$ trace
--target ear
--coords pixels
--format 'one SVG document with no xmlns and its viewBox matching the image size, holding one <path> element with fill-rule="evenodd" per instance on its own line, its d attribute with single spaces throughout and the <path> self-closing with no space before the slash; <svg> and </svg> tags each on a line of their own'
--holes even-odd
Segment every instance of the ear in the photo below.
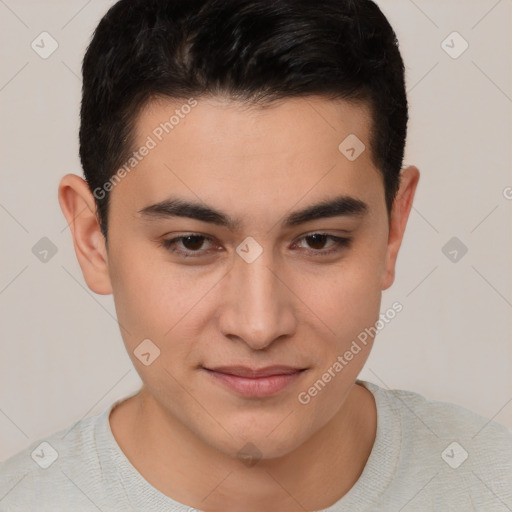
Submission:
<svg viewBox="0 0 512 512">
<path fill-rule="evenodd" d="M 76 255 L 86 282 L 89 288 L 96 293 L 104 295 L 112 293 L 112 290 L 108 268 L 108 257 L 105 242 L 97 217 L 97 211 L 94 198 L 86 182 L 79 176 L 72 174 L 68 174 L 61 179 L 58 191 L 58 197 L 61 208 L 71 230 Z"/>
<path fill-rule="evenodd" d="M 395 276 L 395 269 L 398 252 L 400 248 L 411 209 L 415 193 L 420 176 L 419 171 L 415 166 L 409 166 L 401 170 L 401 175 L 400 186 L 392 206 L 389 223 L 388 243 L 387 247 L 385 268 L 382 280 L 382 290 L 389 288 L 393 283 Z"/>
</svg>

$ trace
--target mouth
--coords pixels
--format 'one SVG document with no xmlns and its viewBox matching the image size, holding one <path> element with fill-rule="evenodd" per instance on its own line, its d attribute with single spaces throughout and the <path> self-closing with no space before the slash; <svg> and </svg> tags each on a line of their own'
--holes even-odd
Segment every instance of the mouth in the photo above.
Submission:
<svg viewBox="0 0 512 512">
<path fill-rule="evenodd" d="M 298 379 L 306 372 L 307 368 L 297 368 L 279 365 L 260 368 L 254 368 L 239 366 L 208 368 L 202 368 L 209 376 L 226 388 L 238 394 L 246 397 L 259 398 L 273 395 L 286 388 Z"/>
</svg>

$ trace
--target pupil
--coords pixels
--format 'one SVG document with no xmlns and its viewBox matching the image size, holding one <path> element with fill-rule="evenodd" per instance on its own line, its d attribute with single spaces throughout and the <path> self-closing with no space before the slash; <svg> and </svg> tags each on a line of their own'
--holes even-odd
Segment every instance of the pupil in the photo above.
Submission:
<svg viewBox="0 0 512 512">
<path fill-rule="evenodd" d="M 187 249 L 191 250 L 195 250 L 200 249 L 200 248 L 202 244 L 202 237 L 200 236 L 187 236 L 187 237 L 183 239 L 183 243 L 186 247 Z M 190 245 L 189 241 L 191 240 L 193 241 Z"/>
<path fill-rule="evenodd" d="M 310 239 L 316 239 L 317 243 L 319 242 L 321 246 L 323 246 L 325 242 L 327 235 L 317 234 L 307 237 Z M 314 247 L 315 242 L 313 242 L 313 246 L 308 240 L 308 244 L 313 248 L 317 249 L 321 249 L 323 247 Z M 320 241 L 317 239 L 321 239 Z"/>
</svg>

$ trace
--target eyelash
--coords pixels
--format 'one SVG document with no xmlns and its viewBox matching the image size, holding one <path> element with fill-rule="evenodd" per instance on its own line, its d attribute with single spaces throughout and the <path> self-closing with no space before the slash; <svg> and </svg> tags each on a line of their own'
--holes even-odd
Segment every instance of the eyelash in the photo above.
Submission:
<svg viewBox="0 0 512 512">
<path fill-rule="evenodd" d="M 207 241 L 212 241 L 212 238 L 196 233 L 191 233 L 186 235 L 181 236 L 171 239 L 167 239 L 161 240 L 161 244 L 165 249 L 177 254 L 186 258 L 193 257 L 200 257 L 205 255 L 205 251 L 198 250 L 196 251 L 175 249 L 175 244 L 189 237 L 198 237 Z M 309 238 L 315 235 L 325 236 L 329 239 L 333 240 L 334 244 L 333 248 L 326 250 L 315 250 L 313 249 L 306 251 L 315 256 L 326 256 L 339 251 L 344 248 L 348 248 L 351 244 L 353 238 L 339 237 L 321 232 L 316 232 L 303 236 L 298 240 Z"/>
</svg>

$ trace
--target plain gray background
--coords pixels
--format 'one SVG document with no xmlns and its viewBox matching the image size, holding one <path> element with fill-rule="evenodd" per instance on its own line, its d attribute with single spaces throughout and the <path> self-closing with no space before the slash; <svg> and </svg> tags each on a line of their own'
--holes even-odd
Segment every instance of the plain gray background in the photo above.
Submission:
<svg viewBox="0 0 512 512">
<path fill-rule="evenodd" d="M 379 4 L 397 32 L 405 64 L 410 106 L 409 135 L 404 165 L 413 164 L 420 168 L 421 179 L 399 259 L 395 285 L 383 295 L 382 312 L 397 300 L 405 308 L 377 337 L 372 354 L 360 377 L 388 388 L 411 389 L 433 399 L 457 403 L 512 427 L 512 285 L 511 64 L 511 0 L 380 0 Z M 60 177 L 69 172 L 82 175 L 77 152 L 82 57 L 95 25 L 113 1 L 28 1 L 0 0 L 0 107 L 1 111 L 0 262 L 0 459 L 6 458 L 33 442 L 84 417 L 100 412 L 115 400 L 136 391 L 141 383 L 123 347 L 111 296 L 94 295 L 86 286 L 74 253 L 69 230 L 56 198 Z M 57 249 L 43 262 L 36 256 L 41 239 L 46 236 Z M 59 47 L 45 59 L 39 55 L 51 49 L 52 40 L 41 32 L 47 32 Z"/>
</svg>

